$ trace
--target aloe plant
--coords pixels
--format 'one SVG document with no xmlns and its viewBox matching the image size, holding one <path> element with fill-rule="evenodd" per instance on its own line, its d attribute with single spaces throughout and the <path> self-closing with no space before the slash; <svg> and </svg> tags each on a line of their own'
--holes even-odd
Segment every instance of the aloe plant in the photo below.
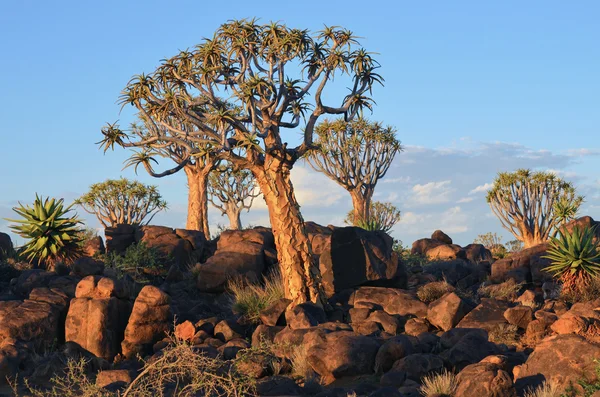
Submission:
<svg viewBox="0 0 600 397">
<path fill-rule="evenodd" d="M 600 257 L 599 242 L 596 238 L 596 228 L 587 226 L 583 228 L 577 226 L 570 232 L 560 230 L 558 238 L 553 236 L 550 240 L 550 246 L 545 257 L 551 260 L 552 264 L 544 269 L 563 281 L 563 288 L 572 289 L 579 287 L 600 275 Z"/>
<path fill-rule="evenodd" d="M 72 216 L 66 215 L 71 211 L 72 205 L 65 207 L 62 199 L 47 198 L 43 199 L 36 194 L 36 199 L 32 207 L 20 203 L 13 210 L 23 218 L 19 220 L 7 219 L 18 224 L 9 226 L 18 235 L 28 240 L 22 248 L 21 256 L 33 263 L 41 265 L 52 265 L 60 261 L 67 263 L 76 258 L 79 252 L 79 235 L 80 229 L 78 225 L 82 223 L 76 215 Z"/>
</svg>

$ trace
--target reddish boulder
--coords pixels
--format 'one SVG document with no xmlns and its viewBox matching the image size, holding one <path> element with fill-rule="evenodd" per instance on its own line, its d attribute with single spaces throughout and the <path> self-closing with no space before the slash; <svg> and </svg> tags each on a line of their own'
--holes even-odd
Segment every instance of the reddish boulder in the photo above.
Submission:
<svg viewBox="0 0 600 397">
<path fill-rule="evenodd" d="M 517 395 L 511 376 L 502 366 L 484 359 L 482 362 L 466 366 L 457 376 L 457 389 L 453 396 L 458 397 L 488 396 L 493 397 L 516 397 Z"/>
<path fill-rule="evenodd" d="M 383 309 L 387 314 L 406 316 L 411 315 L 422 318 L 425 318 L 427 314 L 427 305 L 419 300 L 414 296 L 406 291 L 392 288 L 374 287 L 361 287 L 354 292 L 353 299 L 355 308 L 366 307 L 370 307 L 374 304 Z"/>
<path fill-rule="evenodd" d="M 528 324 L 533 320 L 533 309 L 529 306 L 518 305 L 519 306 L 508 308 L 504 313 L 504 317 L 509 324 L 515 325 L 522 329 L 527 329 Z"/>
<path fill-rule="evenodd" d="M 445 244 L 453 244 L 452 240 L 447 234 L 440 230 L 435 230 L 437 231 L 434 231 L 431 237 L 432 240 L 435 240 L 441 242 Z"/>
<path fill-rule="evenodd" d="M 501 324 L 505 324 L 506 320 L 504 317 L 504 313 L 508 307 L 508 303 L 506 302 L 493 299 L 483 298 L 478 306 L 467 314 L 458 324 L 457 327 L 462 328 L 480 328 L 489 331 Z"/>
<path fill-rule="evenodd" d="M 427 313 L 427 319 L 432 325 L 444 331 L 448 331 L 456 326 L 462 319 L 470 311 L 472 307 L 455 293 L 454 292 L 450 292 L 430 304 Z"/>
</svg>

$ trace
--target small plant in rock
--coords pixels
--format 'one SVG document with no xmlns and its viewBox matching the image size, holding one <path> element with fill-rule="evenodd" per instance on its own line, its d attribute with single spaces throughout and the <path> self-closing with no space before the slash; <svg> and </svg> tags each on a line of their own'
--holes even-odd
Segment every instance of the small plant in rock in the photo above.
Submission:
<svg viewBox="0 0 600 397">
<path fill-rule="evenodd" d="M 446 281 L 444 280 L 442 281 L 430 282 L 420 287 L 417 291 L 417 297 L 423 302 L 428 304 L 442 297 L 447 293 L 455 291 L 455 288 Z"/>
<path fill-rule="evenodd" d="M 481 297 L 493 298 L 493 299 L 513 301 L 518 296 L 518 292 L 522 289 L 524 283 L 518 283 L 512 279 L 510 279 L 501 283 L 488 285 L 482 284 L 478 291 L 478 295 Z"/>
<path fill-rule="evenodd" d="M 591 283 L 593 279 L 600 276 L 600 252 L 599 248 L 600 244 L 596 236 L 596 231 L 595 227 L 587 227 L 581 228 L 577 226 L 572 232 L 560 231 L 558 238 L 552 237 L 550 241 L 550 246 L 545 257 L 551 260 L 552 264 L 544 269 L 551 273 L 563 283 L 563 291 L 569 291 L 578 292 L 584 289 Z"/>
<path fill-rule="evenodd" d="M 451 397 L 455 394 L 458 384 L 455 374 L 446 370 L 438 374 L 432 374 L 425 376 L 422 380 L 422 385 L 420 388 L 421 395 L 425 397 Z"/>
<path fill-rule="evenodd" d="M 502 237 L 495 233 L 487 232 L 489 233 L 479 235 L 474 241 L 475 244 L 481 244 L 491 252 L 494 258 L 502 258 L 506 255 L 507 251 L 506 247 L 502 243 Z"/>
<path fill-rule="evenodd" d="M 511 324 L 498 324 L 489 331 L 489 340 L 497 344 L 504 344 L 508 346 L 513 346 L 518 344 L 519 335 L 518 334 L 518 326 Z"/>
<path fill-rule="evenodd" d="M 544 382 L 536 388 L 525 391 L 524 397 L 560 397 L 563 395 L 557 385 L 551 382 Z"/>
<path fill-rule="evenodd" d="M 281 274 L 276 270 L 272 270 L 264 279 L 262 284 L 250 284 L 239 278 L 235 278 L 231 279 L 228 285 L 228 290 L 231 295 L 231 304 L 232 310 L 244 316 L 251 321 L 257 323 L 260 321 L 260 312 L 276 301 L 280 299 L 284 298 L 284 289 Z"/>
<path fill-rule="evenodd" d="M 370 206 L 368 218 L 365 219 L 357 217 L 355 210 L 351 210 L 347 215 L 344 221 L 347 224 L 357 226 L 369 231 L 383 231 L 387 233 L 390 233 L 394 225 L 400 221 L 401 213 L 392 203 L 378 202 L 372 202 Z"/>
<path fill-rule="evenodd" d="M 80 239 L 79 234 L 80 229 L 78 225 L 82 223 L 77 214 L 69 216 L 72 206 L 64 207 L 64 199 L 47 198 L 43 199 L 36 194 L 36 199 L 32 207 L 22 204 L 12 209 L 23 218 L 19 220 L 7 219 L 18 224 L 9 226 L 15 233 L 28 240 L 22 248 L 21 256 L 33 263 L 44 266 L 52 266 L 59 262 L 69 263 L 75 260 L 80 253 L 79 243 Z"/>
<path fill-rule="evenodd" d="M 314 371 L 308 361 L 308 349 L 306 345 L 302 344 L 292 347 L 290 359 L 292 368 L 292 375 L 302 378 L 306 380 L 311 380 L 317 375 Z"/>
<path fill-rule="evenodd" d="M 122 255 L 112 252 L 107 254 L 102 258 L 106 265 L 113 268 L 122 273 L 130 274 L 137 282 L 146 282 L 147 277 L 159 275 L 167 271 L 170 264 L 171 260 L 154 247 L 148 247 L 144 242 L 130 245 Z"/>
</svg>

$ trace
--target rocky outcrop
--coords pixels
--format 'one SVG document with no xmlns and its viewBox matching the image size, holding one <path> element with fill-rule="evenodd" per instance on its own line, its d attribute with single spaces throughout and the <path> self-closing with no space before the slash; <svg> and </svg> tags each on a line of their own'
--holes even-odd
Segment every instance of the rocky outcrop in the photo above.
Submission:
<svg viewBox="0 0 600 397">
<path fill-rule="evenodd" d="M 13 248 L 13 245 L 10 237 L 7 233 L 0 232 L 0 260 L 4 259 L 4 255 L 5 255 L 11 252 Z"/>
<path fill-rule="evenodd" d="M 127 358 L 132 358 L 138 353 L 143 355 L 152 351 L 153 344 L 164 338 L 166 333 L 172 324 L 172 315 L 170 305 L 170 297 L 158 288 L 153 286 L 145 286 L 140 292 L 136 299 L 124 333 L 124 339 L 121 345 L 122 349 L 122 354 Z"/>
<path fill-rule="evenodd" d="M 545 281 L 552 280 L 552 276 L 548 273 L 543 271 L 544 268 L 550 265 L 550 260 L 544 257 L 548 248 L 548 244 L 544 243 L 530 248 L 525 249 L 506 258 L 500 259 L 494 262 L 491 267 L 491 279 L 495 282 L 500 282 L 512 279 L 519 283 L 522 282 L 532 282 L 539 286 Z"/>
<path fill-rule="evenodd" d="M 502 365 L 503 357 L 491 356 L 478 363 L 466 366 L 457 376 L 457 389 L 453 396 L 458 397 L 488 396 L 492 397 L 517 397 L 516 390 L 513 383 L 512 376 L 506 371 L 506 367 Z"/>
<path fill-rule="evenodd" d="M 467 314 L 458 324 L 457 327 L 464 328 L 477 328 L 489 331 L 501 324 L 505 324 L 507 322 L 504 316 L 504 312 L 508 309 L 508 303 L 493 299 L 483 298 L 478 306 Z"/>
<path fill-rule="evenodd" d="M 97 276 L 89 276 L 80 281 L 77 286 L 75 298 L 71 301 L 65 324 L 65 341 L 77 343 L 81 347 L 96 356 L 110 361 L 119 353 L 131 307 L 130 303 L 126 300 L 128 293 L 119 282 L 108 278 Z"/>
<path fill-rule="evenodd" d="M 259 281 L 264 271 L 276 261 L 276 256 L 273 236 L 270 230 L 265 228 L 257 228 L 245 230 L 228 230 L 223 232 L 219 238 L 216 252 L 204 263 L 196 266 L 198 276 L 197 281 L 197 288 L 203 292 L 222 292 L 231 277 L 243 277 L 251 282 Z"/>
<path fill-rule="evenodd" d="M 367 284 L 372 285 L 389 286 L 405 288 L 407 284 L 407 276 L 406 271 L 393 248 L 393 239 L 384 232 L 376 231 L 366 231 L 357 227 L 335 228 L 330 237 L 330 246 L 323 250 L 319 259 L 319 265 L 322 277 L 322 282 L 325 292 L 329 297 L 345 289 Z"/>
<path fill-rule="evenodd" d="M 355 308 L 365 307 L 367 308 L 379 307 L 389 314 L 397 314 L 403 316 L 412 316 L 424 318 L 427 314 L 427 305 L 419 300 L 407 291 L 392 288 L 374 287 L 360 287 L 353 293 L 352 301 Z"/>
</svg>

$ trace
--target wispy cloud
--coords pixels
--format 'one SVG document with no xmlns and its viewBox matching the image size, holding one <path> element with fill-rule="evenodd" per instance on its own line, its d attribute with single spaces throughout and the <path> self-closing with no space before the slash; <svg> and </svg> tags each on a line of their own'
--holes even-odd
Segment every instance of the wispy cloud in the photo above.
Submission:
<svg viewBox="0 0 600 397">
<path fill-rule="evenodd" d="M 432 182 L 424 184 L 418 184 L 412 187 L 412 191 L 413 195 L 412 200 L 414 204 L 441 204 L 450 201 L 450 196 L 454 189 L 450 188 L 451 180 L 444 180 L 446 181 Z"/>
<path fill-rule="evenodd" d="M 485 193 L 494 186 L 493 185 L 492 183 L 485 183 L 485 184 L 477 186 L 469 192 L 469 195 L 473 195 L 479 193 Z"/>
</svg>

